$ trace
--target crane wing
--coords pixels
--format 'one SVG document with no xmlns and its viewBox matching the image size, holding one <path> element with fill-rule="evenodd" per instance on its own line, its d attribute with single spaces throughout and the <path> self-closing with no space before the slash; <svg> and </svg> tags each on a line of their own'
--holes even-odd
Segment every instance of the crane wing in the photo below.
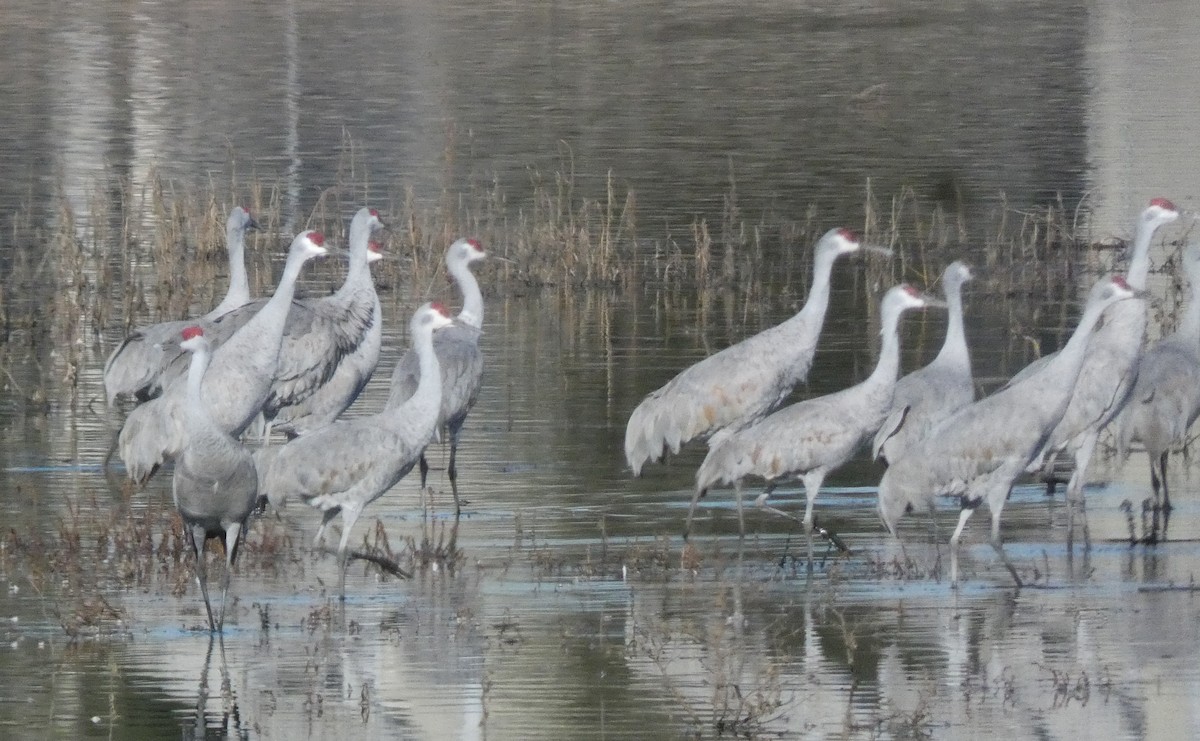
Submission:
<svg viewBox="0 0 1200 741">
<path fill-rule="evenodd" d="M 911 408 L 910 406 L 904 405 L 892 411 L 879 430 L 873 440 L 872 455 L 872 460 L 883 460 L 882 451 L 885 442 L 896 434 L 903 424 Z"/>
<path fill-rule="evenodd" d="M 774 327 L 700 361 L 679 374 L 661 388 L 647 395 L 630 416 L 626 431 L 625 448 L 627 460 L 636 476 L 646 461 L 659 459 L 667 448 L 676 454 L 682 444 L 699 437 L 705 437 L 724 429 L 737 430 L 765 416 L 785 398 L 797 382 L 807 376 L 814 352 L 802 342 L 783 342 L 785 331 L 794 333 L 803 328 L 793 323 L 797 317 L 787 323 Z"/>
</svg>

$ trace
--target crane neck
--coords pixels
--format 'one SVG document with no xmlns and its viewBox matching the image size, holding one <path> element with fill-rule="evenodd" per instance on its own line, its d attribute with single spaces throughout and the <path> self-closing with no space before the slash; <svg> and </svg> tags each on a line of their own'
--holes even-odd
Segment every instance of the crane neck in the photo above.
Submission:
<svg viewBox="0 0 1200 741">
<path fill-rule="evenodd" d="M 819 325 L 823 320 L 828 307 L 831 290 L 831 275 L 834 264 L 839 255 L 835 252 L 818 251 L 814 259 L 814 265 L 813 280 L 809 294 L 800 313 L 807 320 L 813 320 Z"/>
<path fill-rule="evenodd" d="M 433 346 L 432 329 L 423 328 L 413 334 L 413 349 L 417 356 L 420 374 L 417 386 L 412 396 L 407 400 L 391 409 L 390 418 L 394 421 L 404 420 L 411 424 L 415 421 L 428 420 L 431 427 L 435 427 L 442 394 L 442 381 L 440 364 Z"/>
<path fill-rule="evenodd" d="M 232 227 L 227 232 L 227 248 L 229 264 L 229 284 L 227 292 L 224 298 L 214 310 L 213 314 L 221 314 L 250 302 L 250 294 L 244 254 L 245 250 L 245 230 L 239 227 Z"/>
<path fill-rule="evenodd" d="M 884 313 L 882 318 L 881 345 L 880 353 L 876 366 L 866 383 L 876 384 L 895 383 L 898 375 L 899 365 L 900 343 L 898 329 L 902 311 L 890 307 Z"/>
<path fill-rule="evenodd" d="M 1129 285 L 1136 290 L 1145 290 L 1149 271 L 1149 250 L 1152 239 L 1158 225 L 1156 223 L 1139 220 L 1136 230 L 1134 242 L 1131 249 L 1129 267 L 1125 277 Z"/>
<path fill-rule="evenodd" d="M 944 363 L 961 360 L 969 363 L 969 352 L 965 338 L 964 313 L 961 292 L 961 286 L 956 286 L 946 291 L 946 297 L 949 315 L 946 336 L 942 347 L 934 361 Z"/>
<path fill-rule="evenodd" d="M 1112 303 L 1101 303 L 1089 302 L 1080 318 L 1077 326 L 1066 344 L 1052 361 L 1050 367 L 1054 367 L 1056 372 L 1049 374 L 1042 373 L 1049 379 L 1049 384 L 1059 385 L 1064 393 L 1067 393 L 1074 387 L 1079 371 L 1083 364 L 1092 332 L 1105 310 Z"/>
<path fill-rule="evenodd" d="M 459 287 L 463 300 L 463 306 L 457 317 L 458 321 L 478 329 L 482 328 L 484 307 L 482 294 L 478 282 L 472 272 L 468 262 L 455 260 L 447 264 L 448 271 Z"/>
<path fill-rule="evenodd" d="M 287 316 L 294 296 L 296 284 L 306 259 L 305 255 L 295 252 L 290 252 L 278 285 L 273 295 L 252 319 L 246 324 L 255 323 L 264 323 L 270 321 L 278 321 L 279 329 L 273 331 L 272 336 L 277 332 L 282 340 L 282 328 Z"/>
<path fill-rule="evenodd" d="M 369 247 L 372 230 L 370 221 L 356 217 L 352 221 L 348 238 L 349 250 L 349 265 L 345 281 L 336 294 L 343 295 L 356 290 L 365 283 L 370 283 L 369 266 Z"/>
<path fill-rule="evenodd" d="M 209 415 L 203 400 L 202 381 L 211 360 L 211 353 L 208 348 L 194 350 L 189 366 L 186 382 L 186 390 L 187 406 L 192 417 L 198 419 L 207 419 Z"/>
</svg>

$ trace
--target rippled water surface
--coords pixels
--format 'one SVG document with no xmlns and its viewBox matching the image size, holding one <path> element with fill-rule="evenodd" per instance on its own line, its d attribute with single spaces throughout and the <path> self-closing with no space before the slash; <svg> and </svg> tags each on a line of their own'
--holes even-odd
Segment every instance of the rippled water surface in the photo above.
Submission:
<svg viewBox="0 0 1200 741">
<path fill-rule="evenodd" d="M 1096 463 L 1087 496 L 1094 548 L 1067 550 L 1065 504 L 1034 481 L 1017 487 L 1004 512 L 1006 550 L 1033 587 L 1017 591 L 988 544 L 983 514 L 967 528 L 962 589 L 950 589 L 943 564 L 957 508 L 949 501 L 937 516 L 938 548 L 923 517 L 904 520 L 901 545 L 884 533 L 873 508 L 880 469 L 864 455 L 829 478 L 816 508 L 853 552 L 825 554 L 810 582 L 797 558 L 804 547 L 791 522 L 749 508 L 746 539 L 739 542 L 730 492 L 714 491 L 701 507 L 690 548 L 680 539 L 700 447 L 631 479 L 621 452 L 625 421 L 640 399 L 693 361 L 791 315 L 806 293 L 809 246 L 770 241 L 789 273 L 762 275 L 762 291 L 682 289 L 648 277 L 644 286 L 571 291 L 496 284 L 496 261 L 486 267 L 485 386 L 465 429 L 458 467 L 467 507 L 454 525 L 442 447 L 433 449 L 432 505 L 423 509 L 414 475 L 368 508 L 357 529 L 434 556 L 407 581 L 355 564 L 341 605 L 334 559 L 308 550 L 318 518 L 296 505 L 252 523 L 223 641 L 210 641 L 188 561 L 171 554 L 169 472 L 132 496 L 100 468 L 111 436 L 99 377 L 104 358 L 122 334 L 125 306 L 72 319 L 42 309 L 65 287 L 42 242 L 10 235 L 55 233 L 68 203 L 81 232 L 90 229 L 97 184 L 117 177 L 134 193 L 163 177 L 173 188 L 242 193 L 252 178 L 276 188 L 271 232 L 254 240 L 260 254 L 277 249 L 340 181 L 362 184 L 338 202 L 414 200 L 430 205 L 499 184 L 513 205 L 566 172 L 582 196 L 603 198 L 607 180 L 636 193 L 639 233 L 652 250 L 688 234 L 695 219 L 718 222 L 732 192 L 749 222 L 779 214 L 823 228 L 862 225 L 868 188 L 883 204 L 900 192 L 962 216 L 965 254 L 983 269 L 967 290 L 968 331 L 981 388 L 992 390 L 1030 357 L 1032 340 L 1056 344 L 1075 313 L 1075 285 L 1035 299 L 979 249 L 987 219 L 1062 203 L 1082 211 L 1090 237 L 1129 236 L 1134 214 L 1153 195 L 1195 208 L 1197 18 L 1186 3 L 901 3 L 387 3 L 65 2 L 50 8 L 21 0 L 0 7 L 1 267 L 22 279 L 5 281 L 4 397 L 0 400 L 0 543 L 0 737 L 137 738 L 829 738 L 1180 738 L 1200 736 L 1200 604 L 1191 588 L 1200 563 L 1196 467 L 1178 461 L 1170 543 L 1131 547 L 1123 500 L 1133 503 L 1136 532 L 1148 477 L 1143 455 Z M 872 271 L 849 260 L 836 267 L 832 306 L 805 395 L 832 392 L 864 377 L 873 362 Z M 379 373 L 350 413 L 379 409 L 411 308 L 429 292 L 455 302 L 451 288 L 382 284 L 386 341 Z M 934 313 L 904 320 L 905 370 L 933 357 L 945 323 Z M 1174 321 L 1170 275 L 1156 274 L 1155 324 Z M 1153 260 L 1161 268 L 1189 225 L 1168 228 Z M 782 509 L 799 512 L 800 487 L 786 484 L 773 497 Z M 340 274 L 327 266 L 304 289 L 318 293 Z M 155 548 L 129 560 L 117 538 Z M 1070 280 L 1091 281 L 1093 264 L 1078 264 Z M 490 252 L 506 255 L 503 224 Z M 913 273 L 927 258 L 902 254 Z"/>
</svg>

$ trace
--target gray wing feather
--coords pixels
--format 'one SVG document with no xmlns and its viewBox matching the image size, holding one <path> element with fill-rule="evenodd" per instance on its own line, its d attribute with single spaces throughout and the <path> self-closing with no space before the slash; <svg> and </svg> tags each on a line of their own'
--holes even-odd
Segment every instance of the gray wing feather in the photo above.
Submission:
<svg viewBox="0 0 1200 741">
<path fill-rule="evenodd" d="M 130 478 L 138 482 L 145 481 L 165 461 L 178 455 L 187 440 L 182 421 L 182 411 L 177 396 L 169 393 L 138 406 L 131 411 L 119 433 L 118 450 Z"/>
<path fill-rule="evenodd" d="M 750 475 L 769 480 L 805 473 L 819 468 L 832 469 L 849 460 L 879 425 L 886 399 L 874 404 L 859 386 L 843 391 L 790 405 L 768 416 L 757 424 L 729 434 L 714 443 L 697 473 L 697 488 L 706 489 L 718 484 L 729 484 Z"/>
<path fill-rule="evenodd" d="M 380 495 L 403 477 L 414 465 L 418 454 L 428 441 L 414 442 L 407 430 L 395 431 L 373 423 L 370 417 L 351 420 L 341 420 L 321 429 L 297 438 L 282 447 L 273 460 L 263 481 L 263 491 L 274 506 L 280 506 L 294 496 L 306 502 L 322 497 L 334 500 L 367 491 Z"/>
<path fill-rule="evenodd" d="M 1136 384 L 1129 403 L 1116 422 L 1119 452 L 1123 458 L 1131 443 L 1136 440 L 1143 442 L 1153 457 L 1183 443 L 1188 429 L 1200 413 L 1200 348 L 1193 348 L 1184 342 L 1163 341 L 1150 350 L 1142 359 Z"/>
<path fill-rule="evenodd" d="M 172 358 L 164 351 L 164 347 L 177 346 L 179 333 L 194 322 L 184 321 L 172 321 L 149 326 L 132 331 L 110 355 L 106 362 L 103 377 L 108 403 L 112 404 L 118 396 L 125 395 L 144 400 L 161 392 L 162 384 L 160 378 Z"/>
<path fill-rule="evenodd" d="M 649 394 L 632 413 L 627 425 L 625 447 L 627 461 L 636 476 L 646 461 L 659 459 L 666 448 L 676 454 L 683 443 L 728 428 L 736 430 L 763 418 L 783 400 L 797 383 L 806 377 L 812 362 L 815 337 L 811 343 L 800 337 L 811 334 L 799 316 L 712 355 L 687 368 L 659 389 Z"/>
<path fill-rule="evenodd" d="M 457 322 L 453 325 L 439 330 L 433 335 L 433 343 L 441 371 L 443 391 L 439 415 L 438 428 L 447 425 L 454 429 L 460 426 L 477 399 L 482 380 L 483 358 L 479 346 L 480 330 Z M 409 399 L 415 393 L 419 380 L 419 362 L 416 354 L 410 348 L 396 365 L 392 376 L 387 409 L 395 408 Z"/>
</svg>

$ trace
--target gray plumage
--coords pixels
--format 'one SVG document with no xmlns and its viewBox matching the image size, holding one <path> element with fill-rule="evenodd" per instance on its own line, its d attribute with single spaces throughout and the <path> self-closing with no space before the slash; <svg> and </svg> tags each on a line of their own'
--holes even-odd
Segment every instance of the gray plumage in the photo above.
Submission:
<svg viewBox="0 0 1200 741">
<path fill-rule="evenodd" d="M 185 535 L 195 555 L 197 577 L 205 603 L 210 630 L 217 632 L 222 631 L 227 596 L 239 544 L 257 497 L 257 474 L 249 451 L 214 422 L 204 398 L 202 381 L 210 361 L 210 348 L 199 327 L 191 327 L 183 331 L 182 350 L 193 353 L 186 381 L 186 398 L 181 408 L 187 437 L 174 468 L 172 486 L 174 503 L 184 523 Z M 224 546 L 226 566 L 223 581 L 220 610 L 215 620 L 208 593 L 204 547 L 207 538 L 221 538 Z"/>
<path fill-rule="evenodd" d="M 734 432 L 761 419 L 778 406 L 799 382 L 807 377 L 828 306 L 831 270 L 837 257 L 860 250 L 860 238 L 848 229 L 831 229 L 819 239 L 815 247 L 813 282 L 804 307 L 792 318 L 697 362 L 645 397 L 631 415 L 627 425 L 624 448 L 627 462 L 636 477 L 647 462 L 660 459 L 667 450 L 677 454 L 681 445 L 697 438 L 709 437 L 715 445 L 723 431 Z"/>
<path fill-rule="evenodd" d="M 434 337 L 433 346 L 439 362 L 442 381 L 442 394 L 437 431 L 445 430 L 450 442 L 450 455 L 447 473 L 451 483 L 456 515 L 462 512 L 457 484 L 456 455 L 461 429 L 469 412 L 476 402 L 482 379 L 483 359 L 479 344 L 482 329 L 484 305 L 480 288 L 470 268 L 471 264 L 486 257 L 481 244 L 475 239 L 459 239 L 450 246 L 445 257 L 448 272 L 458 285 L 463 297 L 463 307 L 452 326 L 439 331 Z M 411 349 L 402 358 L 393 372 L 387 408 L 395 408 L 412 396 L 418 386 L 420 375 L 419 358 Z M 421 487 L 425 488 L 428 470 L 426 457 L 423 451 L 420 458 Z"/>
<path fill-rule="evenodd" d="M 333 296 L 322 300 L 323 305 L 340 310 L 352 327 L 361 322 L 362 310 L 369 307 L 370 315 L 355 346 L 338 361 L 327 379 L 317 385 L 309 394 L 276 392 L 268 402 L 265 412 L 271 422 L 271 428 L 291 438 L 331 424 L 351 405 L 368 383 L 378 364 L 382 340 L 382 311 L 368 265 L 382 258 L 379 245 L 371 241 L 372 232 L 384 227 L 377 210 L 362 207 L 352 219 L 349 232 L 350 267 L 343 285 Z M 291 335 L 286 335 L 281 353 L 288 367 L 295 368 L 300 365 L 290 361 L 293 351 Z"/>
<path fill-rule="evenodd" d="M 949 309 L 949 318 L 945 340 L 937 356 L 927 365 L 903 377 L 897 382 L 889 415 L 874 438 L 872 457 L 889 462 L 896 460 L 928 433 L 933 426 L 957 409 L 973 401 L 975 393 L 969 351 L 965 336 L 962 285 L 973 278 L 968 265 L 956 260 L 945 269 L 942 277 L 943 289 Z"/>
<path fill-rule="evenodd" d="M 185 354 L 179 347 L 179 336 L 183 329 L 197 323 L 197 319 L 165 322 L 136 329 L 111 353 L 106 362 L 103 377 L 107 400 L 110 406 L 120 397 L 129 397 L 141 402 L 159 395 L 164 385 L 187 369 L 186 360 L 179 360 Z M 226 237 L 230 274 L 229 285 L 224 299 L 201 319 L 210 320 L 250 301 L 249 289 L 244 260 L 246 230 L 259 228 L 248 211 L 240 207 L 234 207 L 227 218 Z M 164 378 L 164 374 L 171 366 L 177 369 L 175 373 Z"/>
<path fill-rule="evenodd" d="M 811 571 L 813 506 L 824 478 L 851 458 L 879 427 L 890 408 L 899 367 L 899 346 L 898 325 L 903 311 L 926 306 L 930 301 L 911 286 L 901 284 L 889 290 L 881 301 L 882 346 L 877 364 L 871 375 L 861 383 L 838 392 L 796 403 L 775 412 L 756 423 L 715 441 L 696 474 L 696 492 L 692 499 L 686 527 L 688 532 L 698 500 L 713 486 L 733 484 L 739 516 L 739 529 L 744 533 L 742 514 L 742 488 L 744 479 L 752 475 L 764 479 L 770 484 L 785 477 L 797 477 L 803 481 L 807 500 L 803 523 L 808 534 L 809 566 Z"/>
<path fill-rule="evenodd" d="M 329 523 L 340 513 L 343 529 L 338 548 L 340 570 L 339 593 L 344 598 L 347 548 L 352 527 L 366 505 L 380 497 L 416 465 L 421 452 L 432 438 L 437 423 L 441 392 L 441 377 L 433 344 L 433 331 L 452 323 L 443 307 L 428 303 L 417 310 L 410 323 L 413 347 L 420 360 L 421 378 L 415 394 L 403 404 L 374 415 L 340 420 L 326 427 L 296 438 L 280 448 L 270 461 L 260 487 L 273 507 L 281 507 L 293 497 L 325 512 L 314 543 L 320 543 Z"/>
<path fill-rule="evenodd" d="M 1058 453 L 1065 451 L 1074 456 L 1074 469 L 1066 487 L 1072 530 L 1074 511 L 1081 505 L 1087 470 L 1101 430 L 1113 420 L 1126 403 L 1135 384 L 1139 359 L 1143 350 L 1147 320 L 1144 300 L 1118 303 L 1106 312 L 1102 324 L 1093 333 L 1067 410 L 1032 464 L 1031 472 L 1050 467 Z M 1176 220 L 1180 213 L 1170 201 L 1156 197 L 1140 214 L 1129 261 L 1128 282 L 1135 291 L 1144 291 L 1149 269 L 1149 247 L 1154 233 L 1162 226 Z M 1049 361 L 1045 358 L 1013 378 L 1014 383 L 1038 371 L 1038 365 Z M 1090 535 L 1084 518 L 1084 543 L 1090 542 Z"/>
<path fill-rule="evenodd" d="M 1167 479 L 1167 466 L 1170 450 L 1185 444 L 1188 430 L 1200 414 L 1200 242 L 1191 242 L 1183 253 L 1183 264 L 1190 286 L 1188 302 L 1175 332 L 1156 343 L 1141 357 L 1137 379 L 1131 398 L 1114 424 L 1117 434 L 1119 457 L 1124 458 L 1131 444 L 1136 441 L 1142 442 L 1150 459 L 1151 481 L 1156 502 L 1167 511 L 1171 509 Z"/>
<path fill-rule="evenodd" d="M 886 528 L 894 535 L 899 517 L 916 508 L 932 510 L 937 495 L 959 495 L 963 508 L 951 542 L 951 580 L 957 585 L 958 543 L 968 517 L 980 503 L 986 503 L 992 515 L 991 543 L 1018 584 L 1022 581 L 1003 551 L 999 529 L 1001 512 L 1014 481 L 1037 455 L 1065 413 L 1086 354 L 1089 338 L 1102 314 L 1115 303 L 1139 295 L 1119 276 L 1099 280 L 1091 291 L 1078 325 L 1065 347 L 1038 371 L 984 399 L 962 407 L 936 426 L 908 454 L 899 458 L 886 471 L 879 485 L 879 510 Z"/>
<path fill-rule="evenodd" d="M 273 296 L 236 332 L 213 350 L 210 366 L 204 377 L 204 391 L 212 418 L 219 428 L 230 435 L 239 436 L 259 412 L 268 398 L 279 366 L 280 349 L 296 283 L 305 262 L 326 252 L 323 234 L 307 230 L 298 235 L 292 242 L 281 280 Z M 162 395 L 134 409 L 126 420 L 118 439 L 118 449 L 130 479 L 141 482 L 148 478 L 163 461 L 176 457 L 187 440 L 181 407 L 186 397 L 186 384 L 177 379 L 168 386 Z"/>
</svg>

